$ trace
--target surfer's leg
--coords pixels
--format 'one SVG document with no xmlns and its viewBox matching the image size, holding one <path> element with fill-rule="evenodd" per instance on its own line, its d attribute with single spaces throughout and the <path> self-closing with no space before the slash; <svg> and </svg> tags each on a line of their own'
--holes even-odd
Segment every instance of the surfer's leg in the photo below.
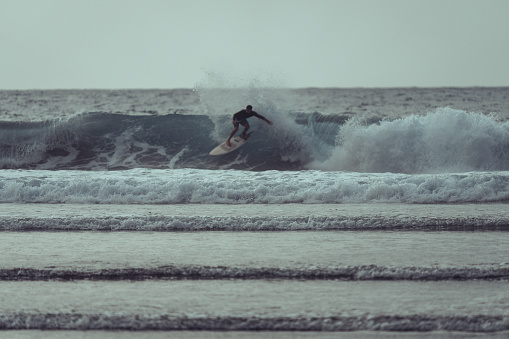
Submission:
<svg viewBox="0 0 509 339">
<path fill-rule="evenodd" d="M 246 121 L 242 124 L 244 127 L 244 129 L 242 133 L 243 136 L 246 136 L 246 134 L 250 127 L 249 123 Z"/>
<path fill-rule="evenodd" d="M 230 147 L 231 145 L 230 141 L 233 136 L 235 135 L 239 128 L 238 123 L 234 128 L 232 132 L 230 133 L 229 137 L 226 142 L 226 145 Z"/>
</svg>

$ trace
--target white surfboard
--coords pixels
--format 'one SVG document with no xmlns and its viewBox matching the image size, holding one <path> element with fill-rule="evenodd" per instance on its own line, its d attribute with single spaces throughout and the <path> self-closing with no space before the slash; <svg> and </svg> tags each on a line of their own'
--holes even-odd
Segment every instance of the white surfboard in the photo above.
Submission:
<svg viewBox="0 0 509 339">
<path fill-rule="evenodd" d="M 245 138 L 241 138 L 240 135 L 235 137 L 230 140 L 231 145 L 230 147 L 226 145 L 226 142 L 224 142 L 212 150 L 209 154 L 212 155 L 221 155 L 226 154 L 235 150 L 239 148 L 244 145 L 249 137 L 253 132 L 249 132 Z"/>
</svg>

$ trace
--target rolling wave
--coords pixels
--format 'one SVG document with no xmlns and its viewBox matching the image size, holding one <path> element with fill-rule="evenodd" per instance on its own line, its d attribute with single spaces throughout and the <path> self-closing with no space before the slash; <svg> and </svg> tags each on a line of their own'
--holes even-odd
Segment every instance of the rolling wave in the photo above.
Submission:
<svg viewBox="0 0 509 339">
<path fill-rule="evenodd" d="M 381 173 L 428 173 L 478 171 L 497 171 L 509 169 L 509 123 L 498 122 L 495 117 L 446 108 L 421 116 L 411 116 L 389 121 L 364 121 L 354 118 L 347 121 L 341 116 L 326 116 L 319 114 L 269 114 L 275 125 L 271 128 L 254 120 L 252 124 L 255 133 L 249 143 L 238 151 L 219 157 L 208 156 L 208 152 L 225 139 L 231 129 L 230 116 L 179 115 L 175 114 L 160 116 L 135 116 L 97 112 L 41 122 L 0 122 L 0 169 L 37 169 L 114 170 L 140 168 L 171 168 L 266 170 L 294 170 L 311 169 Z"/>
</svg>

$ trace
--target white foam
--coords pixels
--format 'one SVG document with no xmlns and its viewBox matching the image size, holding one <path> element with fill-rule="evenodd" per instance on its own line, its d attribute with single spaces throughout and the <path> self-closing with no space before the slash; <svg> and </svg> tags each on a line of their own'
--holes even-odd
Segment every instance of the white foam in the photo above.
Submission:
<svg viewBox="0 0 509 339">
<path fill-rule="evenodd" d="M 411 116 L 391 121 L 383 121 L 378 125 L 364 125 L 361 120 L 353 119 L 342 127 L 337 138 L 337 146 L 330 158 L 326 161 L 313 163 L 310 167 L 316 169 L 368 172 L 425 173 L 454 172 L 492 170 L 505 170 L 509 168 L 509 123 L 499 123 L 495 117 L 448 108 L 442 108 L 424 116 Z"/>
<path fill-rule="evenodd" d="M 509 197 L 509 172 L 473 172 L 457 174 L 452 173 L 411 175 L 387 173 L 376 174 L 372 173 L 305 171 L 277 171 L 255 172 L 228 170 L 200 170 L 190 169 L 164 170 L 135 169 L 124 171 L 97 172 L 91 171 L 39 171 L 5 170 L 0 173 L 0 203 L 93 203 L 132 204 L 170 204 L 189 203 L 212 204 L 244 204 L 249 203 L 262 204 L 301 203 L 312 204 L 337 203 L 397 202 L 402 203 L 453 203 L 506 201 Z"/>
</svg>

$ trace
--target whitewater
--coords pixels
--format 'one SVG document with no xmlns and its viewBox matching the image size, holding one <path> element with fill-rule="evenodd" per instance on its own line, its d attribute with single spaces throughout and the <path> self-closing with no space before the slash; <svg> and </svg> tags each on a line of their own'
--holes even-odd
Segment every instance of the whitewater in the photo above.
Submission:
<svg viewBox="0 0 509 339">
<path fill-rule="evenodd" d="M 493 335 L 505 336 L 509 330 L 509 207 L 509 88 L 423 88 L 351 89 L 329 88 L 286 89 L 254 86 L 219 88 L 202 85 L 193 89 L 0 91 L 0 227 L 2 242 L 0 329 L 8 336 L 43 335 L 58 337 L 62 331 L 92 331 L 98 337 L 147 335 L 158 337 L 178 329 L 178 335 L 220 337 L 229 334 L 251 338 L 269 334 L 280 338 L 306 335 L 329 337 L 340 331 L 352 337 L 386 336 L 451 337 Z M 231 115 L 249 104 L 275 124 L 271 126 L 251 117 L 252 136 L 243 148 L 223 156 L 209 156 L 210 150 L 225 140 L 232 128 Z"/>
</svg>

